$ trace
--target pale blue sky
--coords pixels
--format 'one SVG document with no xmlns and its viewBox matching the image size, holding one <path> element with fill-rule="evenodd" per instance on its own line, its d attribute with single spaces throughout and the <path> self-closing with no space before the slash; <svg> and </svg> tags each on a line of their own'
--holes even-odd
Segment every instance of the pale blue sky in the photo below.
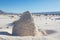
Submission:
<svg viewBox="0 0 60 40">
<path fill-rule="evenodd" d="M 21 13 L 25 11 L 36 12 L 45 12 L 56 11 L 60 11 L 60 0 L 0 0 L 0 10 L 2 10 L 6 12 Z"/>
</svg>

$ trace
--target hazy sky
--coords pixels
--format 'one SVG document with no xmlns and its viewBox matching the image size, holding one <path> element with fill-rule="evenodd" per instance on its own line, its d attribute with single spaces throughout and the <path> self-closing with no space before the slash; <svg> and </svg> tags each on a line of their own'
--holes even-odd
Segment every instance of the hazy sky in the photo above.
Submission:
<svg viewBox="0 0 60 40">
<path fill-rule="evenodd" d="M 2 10 L 7 12 L 11 12 L 16 13 L 14 12 L 19 13 L 21 13 L 28 10 L 32 12 L 46 12 L 50 11 L 48 12 L 53 11 L 60 11 L 60 0 L 0 0 L 0 10 Z"/>
</svg>

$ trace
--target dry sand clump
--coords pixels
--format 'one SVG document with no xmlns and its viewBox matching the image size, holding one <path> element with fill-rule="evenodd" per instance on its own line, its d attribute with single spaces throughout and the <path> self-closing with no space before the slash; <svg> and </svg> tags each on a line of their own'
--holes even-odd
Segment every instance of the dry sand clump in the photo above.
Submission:
<svg viewBox="0 0 60 40">
<path fill-rule="evenodd" d="M 18 21 L 17 20 L 13 28 L 13 32 L 11 32 L 15 35 L 22 36 L 34 36 L 35 34 L 35 28 L 33 19 L 30 12 L 28 12 L 30 11 L 24 12 Z"/>
</svg>

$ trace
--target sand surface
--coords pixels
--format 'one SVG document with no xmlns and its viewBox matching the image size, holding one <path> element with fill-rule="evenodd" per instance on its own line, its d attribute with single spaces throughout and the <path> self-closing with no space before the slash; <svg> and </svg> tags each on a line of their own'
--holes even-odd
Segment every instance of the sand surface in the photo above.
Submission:
<svg viewBox="0 0 60 40">
<path fill-rule="evenodd" d="M 55 20 L 55 18 L 60 18 L 60 16 L 42 16 L 44 15 L 40 16 L 33 16 L 35 24 L 37 27 L 37 29 L 45 30 L 47 32 L 47 36 L 39 36 L 41 35 L 33 37 L 29 36 L 23 36 L 25 37 L 17 36 L 12 36 L 11 33 L 12 35 L 12 30 L 13 26 L 9 25 L 7 25 L 18 19 L 20 18 L 17 16 L 16 16 L 13 18 L 9 17 L 11 16 L 4 15 L 6 16 L 1 15 L 0 20 L 0 40 L 60 40 L 60 20 Z M 18 17 L 18 18 L 17 19 L 17 17 Z"/>
</svg>

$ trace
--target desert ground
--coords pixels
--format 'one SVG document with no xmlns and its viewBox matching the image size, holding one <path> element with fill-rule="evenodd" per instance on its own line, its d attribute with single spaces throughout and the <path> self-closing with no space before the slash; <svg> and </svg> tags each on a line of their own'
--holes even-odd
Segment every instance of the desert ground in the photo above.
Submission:
<svg viewBox="0 0 60 40">
<path fill-rule="evenodd" d="M 46 31 L 47 35 L 46 36 L 44 35 L 38 35 L 33 37 L 31 36 L 23 36 L 25 37 L 21 36 L 15 36 L 11 35 L 12 33 L 13 24 L 12 23 L 20 18 L 20 16 L 16 15 L 0 15 L 0 40 L 60 40 L 60 19 L 59 21 L 60 16 L 58 15 L 53 15 L 55 16 L 51 15 L 46 16 L 42 15 L 39 16 L 33 15 L 32 16 L 34 20 L 34 22 L 39 32 L 40 30 Z M 37 33 L 39 34 L 41 33 Z M 13 17 L 12 18 L 12 16 L 13 16 Z"/>
</svg>

